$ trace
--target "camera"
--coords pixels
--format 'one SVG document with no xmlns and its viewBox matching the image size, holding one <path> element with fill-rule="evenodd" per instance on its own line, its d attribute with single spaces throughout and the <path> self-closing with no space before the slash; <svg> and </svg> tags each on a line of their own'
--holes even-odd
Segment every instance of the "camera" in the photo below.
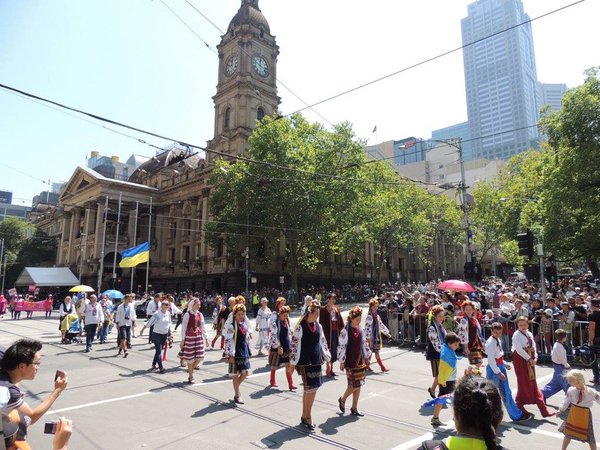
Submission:
<svg viewBox="0 0 600 450">
<path fill-rule="evenodd" d="M 58 423 L 58 421 L 46 421 L 44 425 L 44 433 L 47 434 L 55 434 L 57 429 Z"/>
</svg>

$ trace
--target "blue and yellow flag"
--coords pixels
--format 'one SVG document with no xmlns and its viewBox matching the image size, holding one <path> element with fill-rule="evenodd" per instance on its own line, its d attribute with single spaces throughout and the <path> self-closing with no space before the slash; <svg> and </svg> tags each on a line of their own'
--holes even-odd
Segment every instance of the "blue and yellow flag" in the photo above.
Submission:
<svg viewBox="0 0 600 450">
<path fill-rule="evenodd" d="M 145 242 L 135 247 L 128 249 L 124 250 L 122 254 L 122 259 L 119 264 L 119 267 L 123 268 L 127 268 L 134 267 L 141 263 L 149 261 L 149 242 Z"/>
<path fill-rule="evenodd" d="M 455 351 L 450 348 L 446 343 L 444 343 L 441 351 L 438 375 L 438 382 L 440 385 L 445 387 L 447 382 L 450 378 L 455 379 L 456 375 L 456 370 L 458 358 Z"/>
</svg>

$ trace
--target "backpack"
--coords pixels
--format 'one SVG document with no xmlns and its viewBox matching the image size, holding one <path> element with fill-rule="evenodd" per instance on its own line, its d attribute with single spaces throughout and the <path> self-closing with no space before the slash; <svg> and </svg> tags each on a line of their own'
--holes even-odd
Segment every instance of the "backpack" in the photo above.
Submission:
<svg viewBox="0 0 600 450">
<path fill-rule="evenodd" d="M 442 440 L 428 440 L 423 442 L 421 446 L 418 450 L 449 450 L 448 448 Z"/>
</svg>

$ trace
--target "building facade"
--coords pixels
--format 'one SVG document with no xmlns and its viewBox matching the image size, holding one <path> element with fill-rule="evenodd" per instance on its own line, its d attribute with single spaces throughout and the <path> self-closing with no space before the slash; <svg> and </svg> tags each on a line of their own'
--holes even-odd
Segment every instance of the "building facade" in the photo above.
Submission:
<svg viewBox="0 0 600 450">
<path fill-rule="evenodd" d="M 241 292 L 245 287 L 245 258 L 241 249 L 227 249 L 222 239 L 214 246 L 209 245 L 203 224 L 210 220 L 209 204 L 212 187 L 209 182 L 213 162 L 217 159 L 246 154 L 249 148 L 248 139 L 258 120 L 267 115 L 276 114 L 281 99 L 277 94 L 276 75 L 279 47 L 256 0 L 242 0 L 240 8 L 231 21 L 218 46 L 218 82 L 214 102 L 214 137 L 208 142 L 206 153 L 194 153 L 189 149 L 176 144 L 141 163 L 125 181 L 86 167 L 78 167 L 61 192 L 59 207 L 39 211 L 34 222 L 58 242 L 57 265 L 70 267 L 75 274 L 81 274 L 82 282 L 101 290 L 113 287 L 124 290 L 144 291 L 148 280 L 148 290 L 180 291 L 187 289 L 198 291 Z M 366 243 L 364 256 L 338 255 L 311 272 L 300 272 L 298 279 L 299 285 L 311 284 L 328 286 L 373 280 L 376 255 L 372 244 Z M 248 260 L 251 277 L 250 289 L 264 286 L 289 288 L 290 277 L 281 263 L 285 259 L 286 245 L 282 238 L 280 244 L 268 252 L 273 257 L 264 262 L 250 253 Z M 133 269 L 118 268 L 123 250 L 150 241 L 150 263 Z M 407 279 L 414 272 L 403 260 L 407 256 L 397 253 L 383 275 L 385 280 Z M 424 279 L 419 266 L 418 275 Z M 359 259 L 361 265 L 352 264 Z"/>
<path fill-rule="evenodd" d="M 540 104 L 532 30 L 521 0 L 478 0 L 468 5 L 468 16 L 461 21 L 467 107 L 473 158 L 507 159 L 515 154 L 537 146 L 538 134 L 536 125 L 539 118 Z M 500 33 L 492 37 L 485 38 L 495 33 Z M 505 32 L 509 27 L 516 27 Z"/>
</svg>

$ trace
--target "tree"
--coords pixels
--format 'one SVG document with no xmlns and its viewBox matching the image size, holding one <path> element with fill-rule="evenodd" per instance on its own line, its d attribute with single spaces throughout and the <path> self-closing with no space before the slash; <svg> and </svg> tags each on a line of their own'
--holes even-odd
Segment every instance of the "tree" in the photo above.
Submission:
<svg viewBox="0 0 600 450">
<path fill-rule="evenodd" d="M 353 232 L 358 220 L 356 206 L 363 195 L 372 188 L 363 165 L 365 161 L 364 143 L 357 140 L 349 124 L 336 125 L 331 133 L 318 124 L 310 124 L 299 114 L 287 119 L 265 118 L 250 137 L 248 159 L 260 162 L 238 161 L 234 164 L 220 160 L 209 181 L 213 187 L 209 208 L 214 219 L 205 225 L 209 242 L 214 248 L 222 238 L 230 252 L 240 254 L 243 247 L 250 246 L 253 260 L 258 256 L 256 249 L 262 246 L 264 257 L 272 257 L 278 245 L 285 245 L 279 269 L 290 273 L 292 287 L 297 289 L 298 268 L 313 269 L 334 254 L 340 254 L 344 249 L 344 236 Z"/>
<path fill-rule="evenodd" d="M 598 76 L 598 68 L 587 70 L 584 84 L 568 91 L 563 98 L 561 110 L 553 112 L 546 111 L 540 122 L 541 128 L 548 136 L 547 154 L 548 158 L 544 173 L 544 186 L 542 207 L 545 219 L 544 236 L 549 249 L 561 257 L 572 259 L 585 258 L 596 278 L 600 273 L 596 261 L 600 254 L 600 80 Z"/>
</svg>

